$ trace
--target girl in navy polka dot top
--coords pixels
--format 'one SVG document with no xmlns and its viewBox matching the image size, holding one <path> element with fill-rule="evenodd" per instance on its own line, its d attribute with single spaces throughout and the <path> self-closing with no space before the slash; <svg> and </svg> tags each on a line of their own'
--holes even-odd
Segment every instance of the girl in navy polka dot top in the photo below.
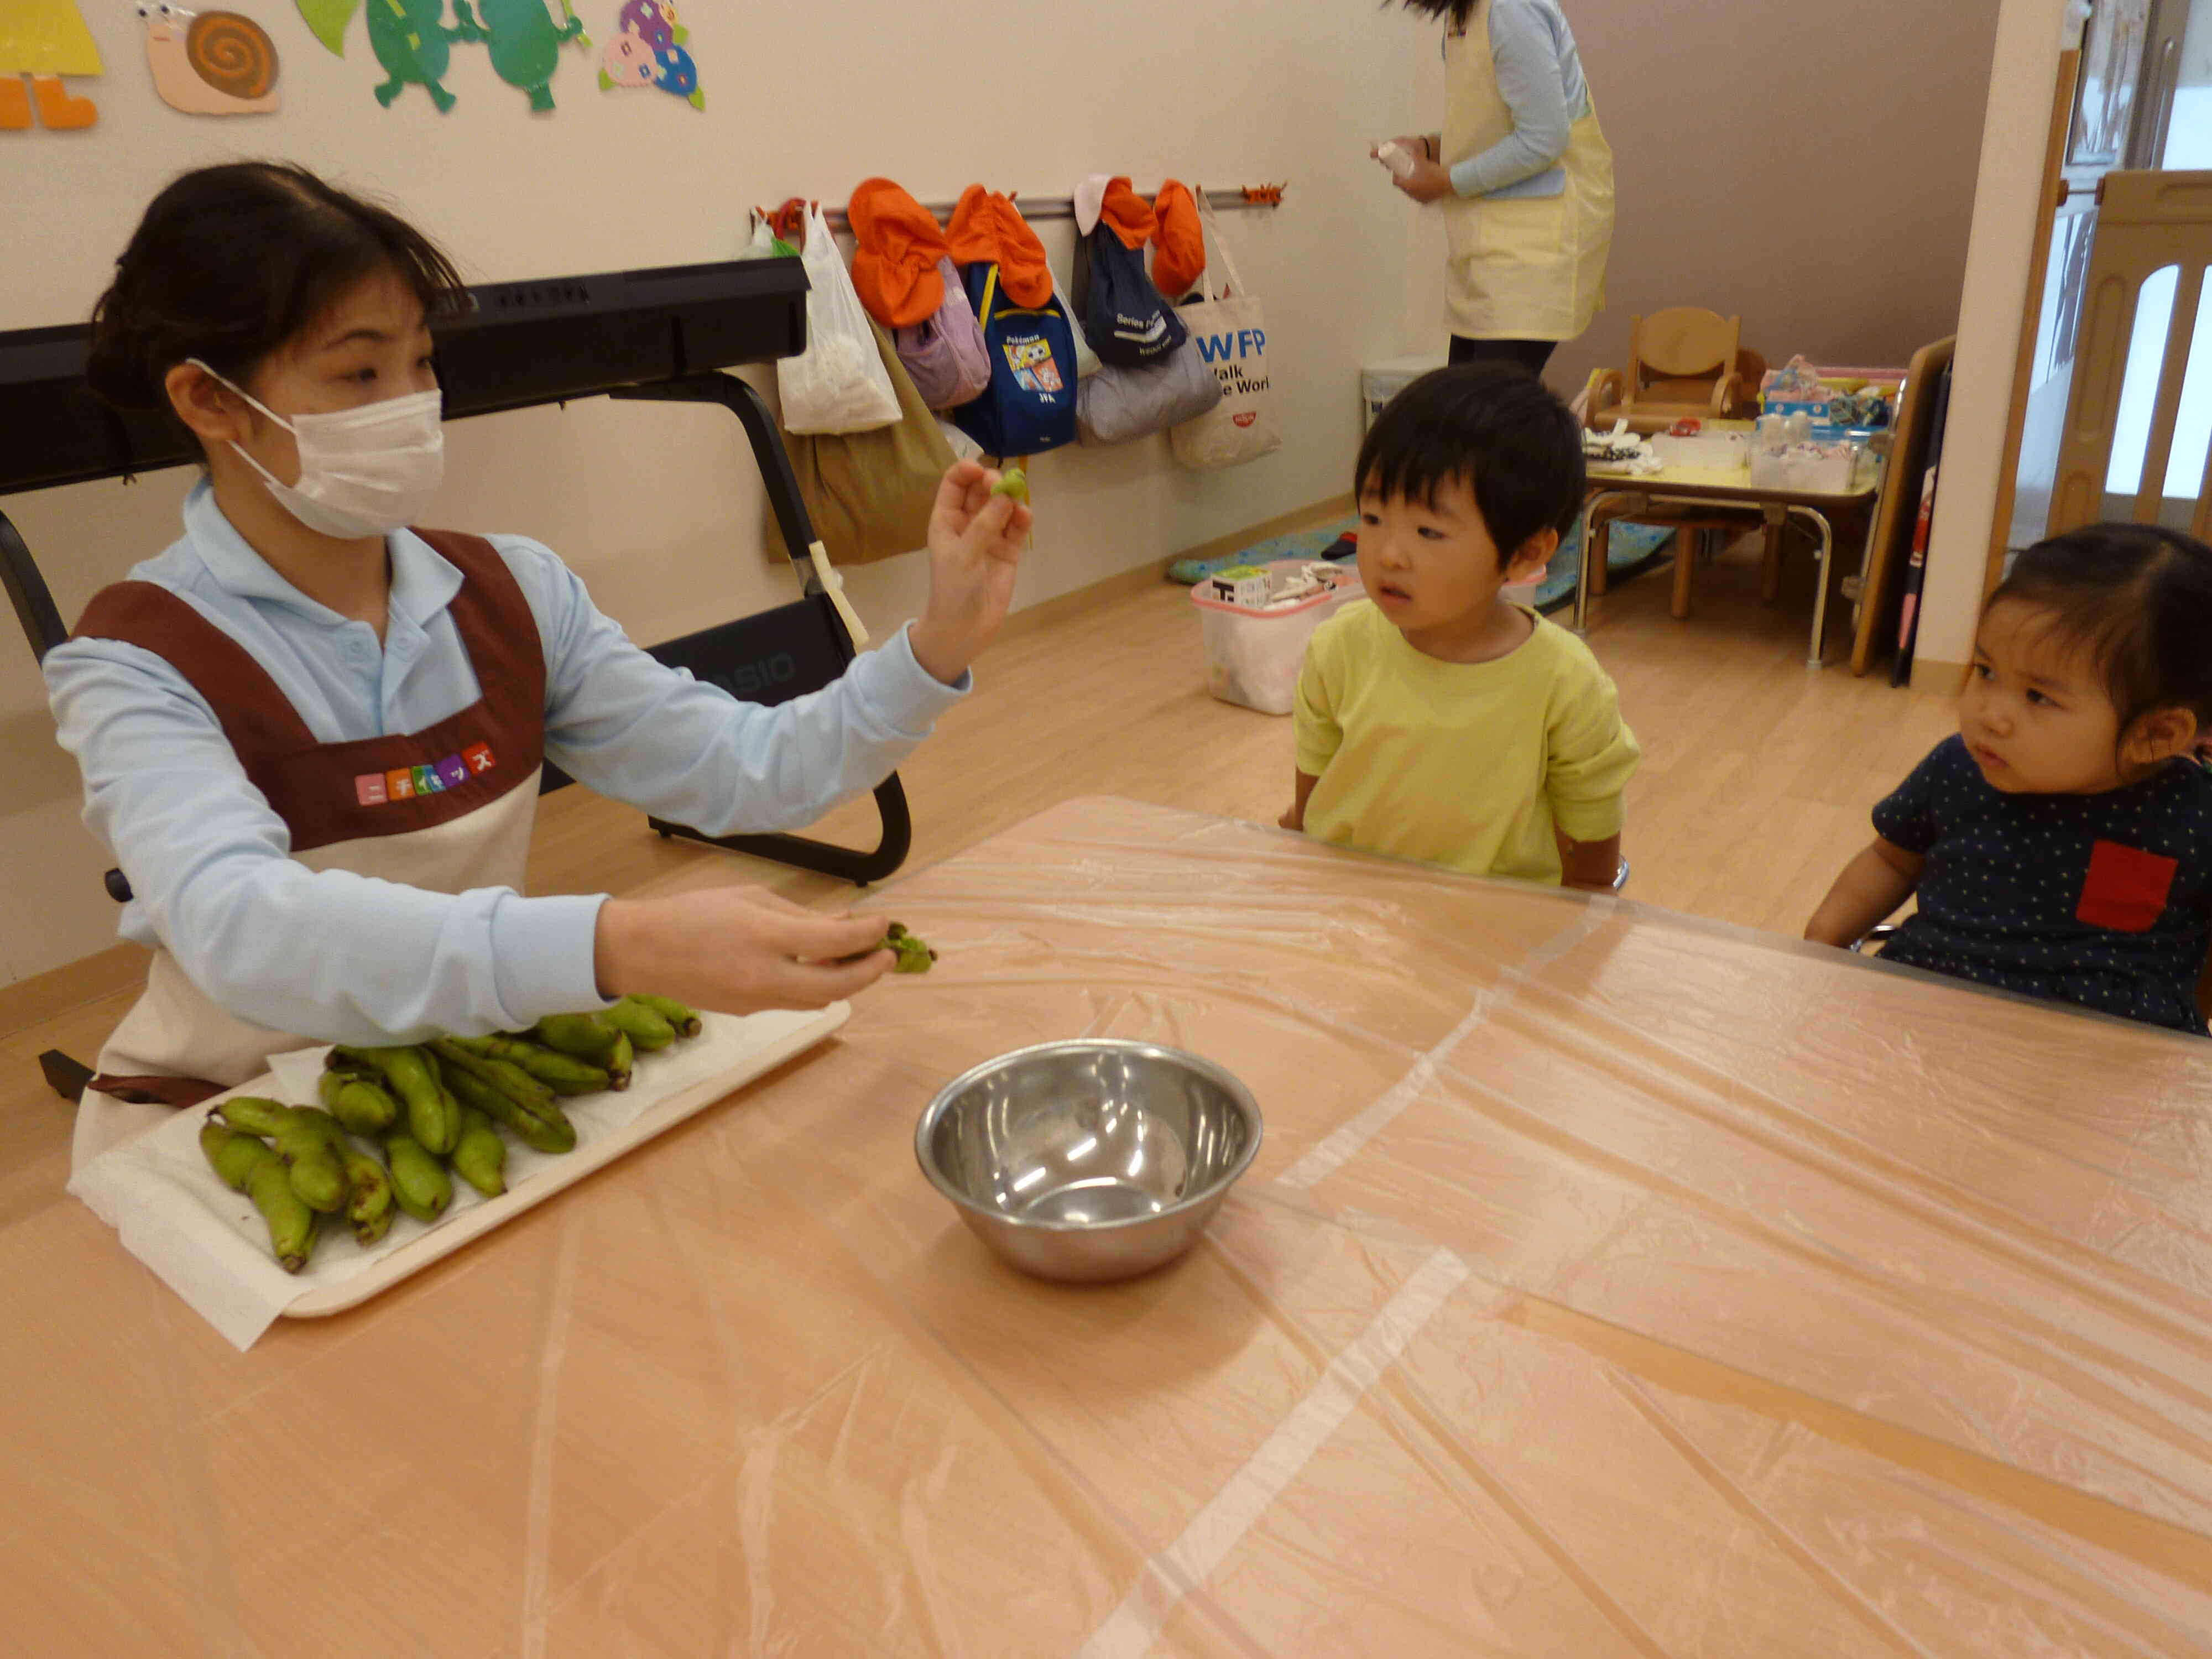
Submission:
<svg viewBox="0 0 2212 1659">
<path fill-rule="evenodd" d="M 2108 524 L 2050 539 L 2025 552 L 1984 612 L 1956 737 L 1946 740 L 1873 812 L 1876 839 L 1844 871 L 1805 932 L 1813 941 L 1848 947 L 1917 891 L 1918 907 L 1884 951 L 1884 959 L 2039 997 L 2065 1001 L 2204 1036 L 2212 1005 L 2212 779 L 2199 748 L 2212 730 L 2212 548 L 2160 528 Z"/>
</svg>

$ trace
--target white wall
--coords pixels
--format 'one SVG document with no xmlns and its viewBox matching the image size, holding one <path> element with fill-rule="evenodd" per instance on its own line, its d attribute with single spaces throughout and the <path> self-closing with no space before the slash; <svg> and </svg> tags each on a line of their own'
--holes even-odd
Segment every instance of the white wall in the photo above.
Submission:
<svg viewBox="0 0 2212 1659">
<path fill-rule="evenodd" d="M 2027 309 L 2050 115 L 2057 86 L 2064 0 L 2002 0 L 1987 109 L 1936 522 L 1929 556 L 1913 677 L 1917 688 L 1956 691 L 1972 656 L 1993 531 L 2021 332 Z"/>
<path fill-rule="evenodd" d="M 1999 0 L 1857 0 L 1844 5 L 1750 0 L 1563 0 L 1617 165 L 1618 222 L 1606 313 L 1556 357 L 1548 378 L 1559 389 L 1579 389 L 1593 368 L 1625 364 L 1632 315 L 1678 305 L 1700 305 L 1744 319 L 1744 343 L 1778 366 L 1796 353 L 1828 364 L 1904 366 L 1916 349 L 1955 329 Z M 1439 213 L 1423 215 L 1409 268 L 1412 345 L 1442 347 L 1443 242 Z M 1432 37 L 1415 53 L 1423 127 L 1437 126 L 1443 105 L 1442 64 Z"/>
<path fill-rule="evenodd" d="M 1034 471 L 1041 526 L 1018 602 L 1031 603 L 1343 491 L 1357 439 L 1357 363 L 1398 347 L 1404 297 L 1401 205 L 1364 151 L 1370 138 L 1413 125 L 1407 64 L 1428 32 L 1359 0 L 1253 0 L 1050 6 L 1007 0 L 686 6 L 708 106 L 702 113 L 655 91 L 599 91 L 592 58 L 574 52 L 556 77 L 556 111 L 533 117 L 476 47 L 456 46 L 450 116 L 411 88 L 386 112 L 369 94 L 380 76 L 356 17 L 343 61 L 317 45 L 288 0 L 233 0 L 266 27 L 283 55 L 281 114 L 196 121 L 156 101 L 127 5 L 83 8 L 107 62 L 105 79 L 76 83 L 101 109 L 91 132 L 0 135 L 0 201 L 10 226 L 43 226 L 35 258 L 14 242 L 0 294 L 0 328 L 83 318 L 145 202 L 181 167 L 240 156 L 283 155 L 392 198 L 482 281 L 729 258 L 739 248 L 746 208 L 803 192 L 840 202 L 862 177 L 885 173 L 930 200 L 979 180 L 1032 196 L 1064 195 L 1082 173 L 1126 172 L 1147 189 L 1169 174 L 1209 186 L 1290 180 L 1285 211 L 1227 216 L 1244 275 L 1269 305 L 1271 358 L 1289 441 L 1279 454 L 1232 474 L 1181 473 L 1160 445 L 1043 457 Z M 458 423 L 441 522 L 533 533 L 561 550 L 637 638 L 661 639 L 787 598 L 791 579 L 759 554 L 759 495 L 735 422 L 720 410 L 598 402 Z M 110 942 L 115 914 L 95 879 L 108 860 L 78 827 L 75 768 L 54 746 L 29 653 L 0 642 L 0 762 L 9 769 L 0 849 L 12 896 L 0 915 L 0 983 L 70 962 Z M 7 501 L 72 619 L 92 592 L 172 539 L 184 473 L 40 493 Z M 927 578 L 914 557 L 854 572 L 849 587 L 870 623 L 890 626 L 915 606 Z M 576 0 L 595 40 L 609 39 L 616 0 Z M 1064 275 L 1073 233 L 1066 223 L 1042 228 Z"/>
</svg>

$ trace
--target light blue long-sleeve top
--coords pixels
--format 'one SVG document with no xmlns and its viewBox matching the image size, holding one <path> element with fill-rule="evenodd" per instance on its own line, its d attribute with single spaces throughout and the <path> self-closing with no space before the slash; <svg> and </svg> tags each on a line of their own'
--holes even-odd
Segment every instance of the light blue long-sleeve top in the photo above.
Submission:
<svg viewBox="0 0 2212 1659">
<path fill-rule="evenodd" d="M 1486 23 L 1498 82 L 1514 121 L 1514 131 L 1488 149 L 1451 167 L 1450 176 L 1459 196 L 1549 197 L 1563 193 L 1566 179 L 1559 164 L 1568 148 L 1572 125 L 1590 111 L 1590 100 L 1571 28 L 1555 0 L 1492 0 Z"/>
<path fill-rule="evenodd" d="M 204 993 L 241 1018 L 306 1037 L 355 1042 L 420 1041 L 435 1034 L 525 1028 L 545 1014 L 602 1006 L 593 963 L 600 896 L 524 897 L 504 887 L 447 896 L 337 871 L 315 873 L 290 858 L 288 829 L 247 778 L 209 704 L 164 658 L 124 642 L 81 639 L 50 652 L 43 665 L 61 744 L 77 758 L 85 782 L 84 822 L 113 852 L 133 886 L 118 931 L 143 945 L 166 947 Z M 537 617 L 546 668 L 545 756 L 594 790 L 715 836 L 798 828 L 884 779 L 969 687 L 943 685 L 918 664 L 906 634 L 860 657 L 835 685 L 772 709 L 744 702 L 656 661 L 593 605 L 582 582 L 546 547 L 522 537 L 490 537 Z M 247 649 L 324 744 L 416 732 L 475 704 L 481 690 L 447 606 L 463 582 L 459 570 L 409 532 L 387 538 L 392 580 L 386 638 L 307 598 L 252 550 L 202 483 L 185 502 L 184 537 L 130 574 L 171 591 Z"/>
</svg>

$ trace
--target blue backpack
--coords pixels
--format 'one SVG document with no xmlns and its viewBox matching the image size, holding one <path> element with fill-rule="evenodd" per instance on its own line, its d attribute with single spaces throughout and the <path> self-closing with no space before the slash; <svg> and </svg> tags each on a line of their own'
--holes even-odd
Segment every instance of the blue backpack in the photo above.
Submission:
<svg viewBox="0 0 2212 1659">
<path fill-rule="evenodd" d="M 954 422 L 993 457 L 1031 456 L 1077 441 L 1078 386 L 1073 331 L 1056 295 L 1039 309 L 1014 306 L 1000 289 L 998 264 L 978 263 L 967 266 L 962 276 L 983 334 L 991 368 L 991 386 L 980 398 L 952 411 Z"/>
</svg>

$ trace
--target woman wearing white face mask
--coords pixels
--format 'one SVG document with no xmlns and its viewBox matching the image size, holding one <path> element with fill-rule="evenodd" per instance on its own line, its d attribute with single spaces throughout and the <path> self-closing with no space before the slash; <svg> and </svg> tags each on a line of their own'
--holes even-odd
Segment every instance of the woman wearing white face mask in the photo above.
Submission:
<svg viewBox="0 0 2212 1659">
<path fill-rule="evenodd" d="M 445 457 L 428 322 L 465 295 L 447 258 L 405 222 L 296 168 L 246 163 L 185 174 L 150 206 L 96 313 L 88 378 L 113 404 L 170 407 L 202 442 L 208 474 L 185 503 L 182 538 L 99 597 L 44 666 L 60 737 L 84 772 L 87 824 L 112 848 L 134 891 L 121 931 L 155 950 L 147 994 L 111 1038 L 77 1120 L 76 1163 L 259 1071 L 271 1054 L 318 1042 L 391 1042 L 515 1028 L 632 992 L 659 992 L 725 1012 L 822 1006 L 865 989 L 891 966 L 878 922 L 812 914 L 762 892 L 724 888 L 657 902 L 519 896 L 542 762 L 610 794 L 715 835 L 797 827 L 882 781 L 966 690 L 968 665 L 1003 623 L 1030 511 L 990 492 L 996 476 L 969 462 L 947 476 L 931 532 L 933 589 L 926 616 L 821 695 L 768 710 L 676 674 L 629 642 L 554 554 L 528 539 L 412 530 L 440 486 Z"/>
</svg>

